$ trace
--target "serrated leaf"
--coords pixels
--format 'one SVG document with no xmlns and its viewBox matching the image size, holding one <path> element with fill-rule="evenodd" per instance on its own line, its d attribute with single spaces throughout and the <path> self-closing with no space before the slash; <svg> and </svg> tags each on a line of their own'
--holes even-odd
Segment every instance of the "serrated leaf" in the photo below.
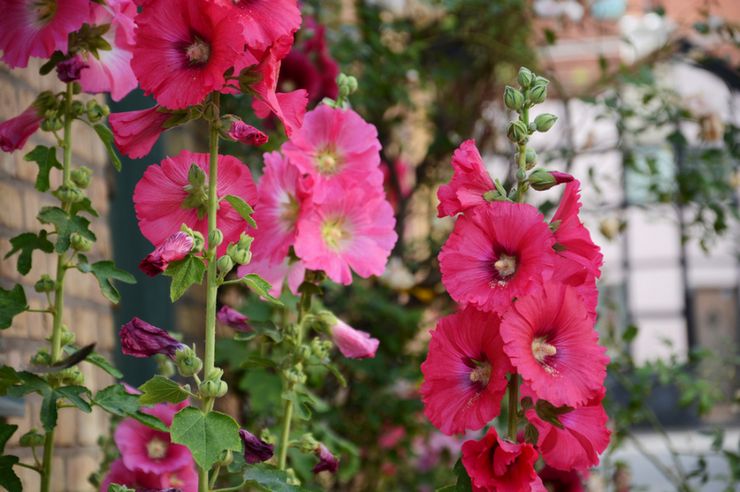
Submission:
<svg viewBox="0 0 740 492">
<path fill-rule="evenodd" d="M 58 415 L 58 411 L 56 395 L 53 391 L 48 391 L 43 396 L 40 412 L 40 418 L 44 429 L 48 432 L 52 431 L 56 426 Z"/>
<path fill-rule="evenodd" d="M 248 274 L 240 279 L 251 291 L 270 302 L 279 306 L 284 306 L 281 301 L 270 294 L 271 284 L 256 274 Z"/>
<path fill-rule="evenodd" d="M 66 400 L 80 410 L 86 413 L 90 413 L 92 410 L 91 404 L 81 396 L 91 397 L 91 393 L 90 390 L 82 386 L 66 386 L 55 389 L 55 392 L 59 398 Z"/>
<path fill-rule="evenodd" d="M 6 366 L 2 366 L 0 369 L 0 396 L 6 395 L 9 388 L 21 382 L 21 380 L 18 376 L 16 371 L 12 367 Z"/>
<path fill-rule="evenodd" d="M 87 264 L 87 258 L 83 255 L 78 255 L 81 260 L 77 268 L 84 273 L 92 273 L 96 278 L 103 295 L 114 304 L 120 302 L 120 293 L 113 283 L 114 279 L 128 284 L 136 284 L 136 279 L 132 274 L 115 266 L 114 262 L 109 260 L 99 261 L 93 264 Z"/>
<path fill-rule="evenodd" d="M 138 395 L 129 394 L 121 384 L 115 384 L 98 391 L 92 400 L 93 404 L 98 405 L 109 413 L 122 417 L 130 417 L 154 429 L 164 432 L 168 432 L 167 428 L 160 420 L 153 416 L 139 411 L 140 404 Z"/>
<path fill-rule="evenodd" d="M 172 277 L 170 292 L 171 301 L 173 302 L 180 298 L 193 284 L 201 284 L 206 267 L 202 259 L 191 254 L 182 260 L 170 263 L 163 275 Z"/>
<path fill-rule="evenodd" d="M 18 426 L 4 423 L 0 422 L 0 455 L 4 453 L 6 443 L 15 432 L 18 428 Z"/>
<path fill-rule="evenodd" d="M 244 478 L 250 485 L 258 487 L 261 490 L 271 492 L 299 492 L 307 490 L 301 487 L 288 483 L 288 474 L 284 471 L 278 469 L 271 465 L 260 463 L 246 468 L 244 472 Z"/>
<path fill-rule="evenodd" d="M 235 195 L 226 195 L 224 198 L 240 215 L 252 228 L 257 228 L 257 224 L 252 217 L 254 210 L 247 202 L 240 197 Z"/>
<path fill-rule="evenodd" d="M 20 251 L 20 254 L 17 261 L 17 271 L 23 275 L 28 274 L 32 267 L 32 255 L 34 250 L 40 250 L 46 253 L 52 253 L 54 250 L 54 244 L 47 239 L 47 231 L 41 230 L 38 235 L 30 232 L 21 234 L 11 239 L 10 241 L 12 248 L 5 256 L 6 259 Z"/>
<path fill-rule="evenodd" d="M 105 124 L 95 124 L 93 128 L 104 145 L 111 161 L 117 171 L 121 171 L 121 162 L 114 148 L 114 136 L 110 129 Z"/>
<path fill-rule="evenodd" d="M 7 394 L 13 397 L 22 397 L 30 393 L 37 393 L 41 395 L 44 395 L 51 391 L 51 388 L 45 380 L 36 375 L 26 371 L 23 371 L 14 373 L 17 380 L 15 384 L 7 388 Z"/>
<path fill-rule="evenodd" d="M 94 217 L 98 217 L 99 215 L 96 209 L 92 206 L 92 202 L 88 197 L 84 197 L 83 199 L 78 202 L 72 204 L 70 210 L 70 215 L 76 215 L 80 212 L 85 212 L 89 214 Z"/>
<path fill-rule="evenodd" d="M 179 403 L 188 398 L 188 392 L 184 389 L 176 382 L 159 375 L 155 376 L 138 388 L 142 391 L 142 395 L 139 396 L 139 400 L 142 405 L 151 405 L 164 402 L 173 403 Z"/>
<path fill-rule="evenodd" d="M 79 216 L 70 217 L 64 210 L 58 207 L 52 207 L 48 206 L 42 208 L 37 217 L 39 221 L 45 224 L 52 224 L 56 227 L 57 235 L 57 239 L 55 249 L 56 253 L 62 253 L 68 250 L 70 246 L 70 238 L 71 234 L 76 232 L 86 239 L 94 242 L 97 238 L 89 228 L 90 222 L 86 218 Z"/>
<path fill-rule="evenodd" d="M 14 286 L 12 290 L 7 290 L 0 287 L 0 329 L 5 329 L 10 327 L 15 316 L 25 311 L 29 308 L 23 287 L 19 284 Z"/>
<path fill-rule="evenodd" d="M 35 147 L 32 151 L 25 155 L 24 160 L 31 162 L 36 162 L 39 168 L 39 172 L 35 182 L 35 187 L 38 191 L 45 192 L 49 190 L 50 186 L 50 180 L 49 176 L 52 168 L 62 169 L 62 166 L 56 158 L 56 148 L 39 145 Z"/>
<path fill-rule="evenodd" d="M 186 446 L 191 452 L 196 463 L 202 468 L 208 470 L 218 461 L 225 450 L 240 452 L 242 447 L 238 424 L 229 416 L 219 412 L 210 412 L 206 414 L 193 407 L 185 407 L 174 416 L 170 431 L 172 442 Z"/>
<path fill-rule="evenodd" d="M 19 462 L 19 458 L 15 456 L 0 456 L 0 484 L 9 492 L 22 492 L 22 484 L 19 478 L 15 473 L 12 467 Z"/>
</svg>

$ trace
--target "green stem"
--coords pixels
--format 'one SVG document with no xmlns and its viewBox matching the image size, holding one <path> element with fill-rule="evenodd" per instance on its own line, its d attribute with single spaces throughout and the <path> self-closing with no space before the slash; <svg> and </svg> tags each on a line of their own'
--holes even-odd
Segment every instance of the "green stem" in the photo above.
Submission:
<svg viewBox="0 0 740 492">
<path fill-rule="evenodd" d="M 218 284 L 217 273 L 217 251 L 218 245 L 210 241 L 217 229 L 218 198 L 217 194 L 218 172 L 220 93 L 214 92 L 211 98 L 211 103 L 214 109 L 209 120 L 209 171 L 208 194 L 208 247 L 206 255 L 208 266 L 206 276 L 206 310 L 204 352 L 204 379 L 208 381 L 210 374 L 215 370 L 216 309 Z M 209 492 L 209 470 L 198 467 L 199 487 L 199 492 Z M 214 398 L 207 397 L 203 399 L 203 410 L 206 414 L 212 411 L 214 404 Z"/>
<path fill-rule="evenodd" d="M 519 389 L 519 374 L 513 374 L 510 379 L 508 385 L 508 436 L 509 440 L 516 442 L 518 427 L 518 411 Z"/>
<path fill-rule="evenodd" d="M 526 155 L 527 145 L 525 141 L 524 143 L 518 143 L 517 181 L 517 184 L 515 202 L 523 202 L 526 194 Z M 528 129 L 529 126 L 529 108 L 524 106 L 519 118 Z"/>
</svg>

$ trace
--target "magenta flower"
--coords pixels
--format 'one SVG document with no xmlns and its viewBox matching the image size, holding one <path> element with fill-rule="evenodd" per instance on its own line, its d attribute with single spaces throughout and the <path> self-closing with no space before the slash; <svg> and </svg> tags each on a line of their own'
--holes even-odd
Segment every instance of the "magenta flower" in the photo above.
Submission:
<svg viewBox="0 0 740 492">
<path fill-rule="evenodd" d="M 356 330 L 341 320 L 337 319 L 335 324 L 330 327 L 331 336 L 333 341 L 343 355 L 348 358 L 360 359 L 365 358 L 374 358 L 380 342 L 364 331 Z"/>
<path fill-rule="evenodd" d="M 239 432 L 244 448 L 244 456 L 246 463 L 251 464 L 260 463 L 268 460 L 274 455 L 274 446 L 262 440 L 245 429 L 240 429 Z"/>
<path fill-rule="evenodd" d="M 139 264 L 139 268 L 150 277 L 154 277 L 166 270 L 170 262 L 178 261 L 186 257 L 192 250 L 194 243 L 193 237 L 183 231 L 178 231 L 163 242 Z"/>
<path fill-rule="evenodd" d="M 22 148 L 26 142 L 39 128 L 43 118 L 34 103 L 21 114 L 4 122 L 0 123 L 0 149 L 5 152 L 11 152 Z"/>
<path fill-rule="evenodd" d="M 89 67 L 89 64 L 84 63 L 79 57 L 75 56 L 59 63 L 56 68 L 58 78 L 63 82 L 67 83 L 76 81 L 80 79 L 80 73 L 83 68 Z"/>
<path fill-rule="evenodd" d="M 248 317 L 234 309 L 224 304 L 217 313 L 217 320 L 221 323 L 230 327 L 237 331 L 245 332 L 252 330 L 248 323 Z"/>
<path fill-rule="evenodd" d="M 265 144 L 268 140 L 268 136 L 258 129 L 239 120 L 233 122 L 228 132 L 229 137 L 234 140 L 248 145 L 257 146 Z"/>
<path fill-rule="evenodd" d="M 19 67 L 26 67 L 31 56 L 43 58 L 48 58 L 57 50 L 67 53 L 68 43 L 68 35 L 81 27 L 88 17 L 90 5 L 89 0 L 2 0 L 2 16 L 0 16 L 0 49 L 3 53 L 1 59 L 12 68 Z"/>
<path fill-rule="evenodd" d="M 208 154 L 183 151 L 175 157 L 167 157 L 158 165 L 149 166 L 135 188 L 133 197 L 134 205 L 142 234 L 157 247 L 184 224 L 207 237 L 207 195 L 204 188 L 190 189 L 188 177 L 190 168 L 194 163 L 208 176 Z M 234 157 L 221 155 L 218 164 L 218 196 L 237 195 L 254 207 L 257 194 L 249 169 Z M 218 249 L 219 256 L 224 253 L 229 243 L 236 242 L 247 227 L 245 220 L 226 200 L 220 200 L 217 216 L 217 226 L 222 231 L 224 239 Z"/>
<path fill-rule="evenodd" d="M 189 450 L 184 446 L 172 443 L 168 432 L 162 432 L 151 428 L 131 418 L 126 418 L 119 425 L 114 434 L 115 443 L 120 451 L 123 463 L 129 470 L 155 474 L 165 474 L 193 466 L 193 459 Z M 167 426 L 171 425 L 175 413 L 188 404 L 186 401 L 179 405 L 167 404 L 160 404 L 142 411 L 158 418 Z"/>
<path fill-rule="evenodd" d="M 312 471 L 316 473 L 327 471 L 334 474 L 337 470 L 339 465 L 339 461 L 329 450 L 324 444 L 319 443 L 314 452 L 317 457 L 318 457 L 319 461 L 314 467 Z"/>
<path fill-rule="evenodd" d="M 397 238 L 394 228 L 395 222 L 392 209 L 382 193 L 365 192 L 359 187 L 348 193 L 332 194 L 322 203 L 311 208 L 300 222 L 294 248 L 296 253 L 308 269 L 325 271 L 328 277 L 339 284 L 348 285 L 352 282 L 352 271 L 364 278 L 383 273 L 389 256 Z"/>
<path fill-rule="evenodd" d="M 164 124 L 172 115 L 158 106 L 146 109 L 112 114 L 108 118 L 113 133 L 115 142 L 120 152 L 134 159 L 144 157 L 149 153 L 161 134 L 165 131 Z"/>
<path fill-rule="evenodd" d="M 231 22 L 241 26 L 245 43 L 252 48 L 266 48 L 278 39 L 285 36 L 290 36 L 297 31 L 301 23 L 301 15 L 296 0 L 210 0 L 215 4 L 223 6 L 225 11 L 223 15 Z"/>
<path fill-rule="evenodd" d="M 194 464 L 182 468 L 177 470 L 164 473 L 148 473 L 137 470 L 129 470 L 120 457 L 112 463 L 101 485 L 100 492 L 108 492 L 111 484 L 124 485 L 134 489 L 138 492 L 197 492 L 198 477 Z"/>
<path fill-rule="evenodd" d="M 589 269 L 580 264 L 562 257 L 558 257 L 556 261 L 551 281 L 560 283 L 574 287 L 584 304 L 592 320 L 596 320 L 599 293 L 596 284 L 596 278 Z"/>
<path fill-rule="evenodd" d="M 127 355 L 140 358 L 150 357 L 157 354 L 163 354 L 173 359 L 177 350 L 184 347 L 184 344 L 176 340 L 165 331 L 148 323 L 135 316 L 131 321 L 123 325 L 119 333 L 122 352 Z"/>
<path fill-rule="evenodd" d="M 381 189 L 383 180 L 383 175 L 379 168 L 380 160 L 379 152 L 381 147 L 377 137 L 377 131 L 374 126 L 365 122 L 358 114 L 351 110 L 337 109 L 325 105 L 321 105 L 306 115 L 303 126 L 283 146 L 283 153 L 301 172 L 310 174 L 314 180 L 314 200 L 319 203 L 332 196 L 343 195 L 349 183 L 361 183 L 365 189 Z"/>
<path fill-rule="evenodd" d="M 495 185 L 486 169 L 481 156 L 477 148 L 474 140 L 467 140 L 461 144 L 454 153 L 451 161 L 454 173 L 449 184 L 442 185 L 438 190 L 438 217 L 452 216 L 471 208 L 489 203 L 484 198 L 485 193 L 495 189 Z"/>
</svg>

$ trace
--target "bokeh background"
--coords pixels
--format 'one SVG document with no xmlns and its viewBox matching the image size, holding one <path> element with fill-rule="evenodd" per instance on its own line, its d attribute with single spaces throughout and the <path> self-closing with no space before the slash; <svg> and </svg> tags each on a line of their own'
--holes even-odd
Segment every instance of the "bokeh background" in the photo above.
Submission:
<svg viewBox="0 0 740 492">
<path fill-rule="evenodd" d="M 502 92 L 523 64 L 551 79 L 548 103 L 540 109 L 560 116 L 555 129 L 532 140 L 540 159 L 549 169 L 570 172 L 583 183 L 583 218 L 604 253 L 598 328 L 611 357 L 607 401 L 614 438 L 600 468 L 578 478 L 589 491 L 735 491 L 740 477 L 739 343 L 740 337 L 740 153 L 738 127 L 740 123 L 740 1 L 729 0 L 305 0 L 303 26 L 292 54 L 283 62 L 282 89 L 307 88 L 315 104 L 336 90 L 332 81 L 338 70 L 357 76 L 361 86 L 351 105 L 380 130 L 388 194 L 396 210 L 399 241 L 385 275 L 344 288 L 327 286 L 324 302 L 351 324 L 382 340 L 376 359 L 342 363 L 350 384 L 343 388 L 333 376 L 319 370 L 309 374 L 318 390 L 312 403 L 315 435 L 341 455 L 342 464 L 337 477 L 323 477 L 323 489 L 347 491 L 431 491 L 454 482 L 453 468 L 463 439 L 444 436 L 426 422 L 417 393 L 429 335 L 438 318 L 456 309 L 441 285 L 436 255 L 452 228 L 451 219 L 436 219 L 436 188 L 451 177 L 450 154 L 464 139 L 475 138 L 492 175 L 512 180 L 512 148 L 504 133 L 509 117 L 502 103 Z M 84 276 L 72 277 L 67 324 L 74 327 L 80 343 L 98 342 L 98 348 L 113 355 L 131 384 L 141 384 L 156 370 L 153 364 L 122 356 L 115 347 L 117 327 L 135 315 L 196 341 L 202 329 L 203 296 L 198 292 L 170 306 L 167 279 L 146 279 L 136 265 L 152 248 L 137 230 L 131 192 L 147 166 L 182 148 L 205 150 L 204 132 L 198 127 L 167 133 L 145 159 L 124 161 L 124 172 L 113 173 L 97 140 L 83 132 L 76 140 L 75 159 L 95 168 L 97 179 L 91 193 L 101 215 L 94 227 L 100 239 L 92 256 L 114 256 L 117 264 L 138 276 L 137 286 L 120 286 L 124 301 L 113 311 Z M 280 401 L 279 377 L 264 368 L 242 368 L 243 361 L 261 348 L 252 342 L 234 342 L 224 327 L 219 352 L 233 392 L 223 405 L 254 428 L 274 426 Z M 61 413 L 56 483 L 76 492 L 93 489 L 86 479 L 98 470 L 104 454 L 98 438 L 111 433 L 104 415 Z M 19 152 L 0 156 L 0 256 L 9 250 L 8 237 L 37 226 L 34 218 L 42 199 L 33 188 L 33 168 Z M 0 337 L 0 362 L 20 366 L 39 347 L 49 330 L 40 314 L 26 313 Z M 0 67 L 0 120 L 18 114 L 46 84 L 33 65 L 23 72 Z M 38 403 L 0 399 L 0 416 L 27 429 L 37 425 Z M 226 148 L 260 174 L 261 152 L 279 147 L 282 137 L 274 122 L 266 122 L 272 140 L 258 151 L 234 144 Z M 239 307 L 255 321 L 277 315 L 236 287 L 223 293 L 222 301 Z M 142 93 L 134 93 L 112 107 L 113 111 L 140 109 L 152 104 Z M 558 188 L 536 195 L 545 214 L 558 202 Z M 250 101 L 233 98 L 225 102 L 230 113 L 248 115 Z M 2 283 L 19 281 L 9 259 L 0 261 Z M 309 475 L 311 464 L 294 455 L 298 475 Z M 111 383 L 90 373 L 87 380 L 96 388 Z M 37 260 L 34 274 L 53 267 Z M 30 474 L 23 479 L 28 491 L 36 487 Z M 574 490 L 551 482 L 551 491 Z M 28 146 L 45 138 L 37 133 Z"/>
</svg>

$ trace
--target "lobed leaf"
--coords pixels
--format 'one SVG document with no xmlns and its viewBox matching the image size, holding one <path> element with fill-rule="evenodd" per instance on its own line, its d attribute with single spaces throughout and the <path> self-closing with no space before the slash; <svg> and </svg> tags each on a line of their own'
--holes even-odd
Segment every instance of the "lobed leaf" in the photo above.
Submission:
<svg viewBox="0 0 740 492">
<path fill-rule="evenodd" d="M 178 412 L 174 417 L 170 430 L 172 442 L 186 446 L 191 452 L 196 463 L 202 468 L 209 470 L 220 459 L 223 452 L 229 450 L 240 452 L 242 448 L 238 425 L 234 419 L 227 415 L 219 412 L 210 412 L 206 414 L 193 407 L 186 407 Z"/>
<path fill-rule="evenodd" d="M 164 274 L 168 276 L 172 277 L 170 292 L 171 301 L 174 302 L 178 299 L 194 284 L 201 284 L 206 268 L 204 261 L 200 258 L 191 254 L 182 260 L 170 263 Z"/>
<path fill-rule="evenodd" d="M 10 241 L 12 248 L 5 256 L 6 259 L 20 251 L 20 254 L 17 261 L 17 271 L 23 275 L 28 274 L 32 267 L 32 255 L 34 250 L 40 250 L 46 253 L 52 253 L 54 250 L 54 244 L 47 239 L 47 230 L 41 230 L 38 235 L 31 232 L 23 233 L 11 239 Z"/>
<path fill-rule="evenodd" d="M 56 148 L 37 145 L 32 151 L 25 155 L 24 160 L 31 162 L 36 162 L 39 168 L 39 172 L 35 182 L 35 187 L 38 191 L 45 192 L 49 190 L 50 186 L 50 172 L 52 168 L 62 169 L 63 167 L 56 158 Z"/>
<path fill-rule="evenodd" d="M 174 381 L 160 375 L 156 375 L 138 388 L 143 392 L 139 397 L 139 400 L 142 405 L 151 405 L 164 402 L 171 403 L 179 403 L 185 400 L 189 396 L 189 392 Z"/>
<path fill-rule="evenodd" d="M 0 329 L 5 329 L 10 327 L 15 316 L 25 311 L 29 308 L 24 290 L 22 286 L 18 284 L 10 290 L 7 290 L 0 287 Z"/>
</svg>

